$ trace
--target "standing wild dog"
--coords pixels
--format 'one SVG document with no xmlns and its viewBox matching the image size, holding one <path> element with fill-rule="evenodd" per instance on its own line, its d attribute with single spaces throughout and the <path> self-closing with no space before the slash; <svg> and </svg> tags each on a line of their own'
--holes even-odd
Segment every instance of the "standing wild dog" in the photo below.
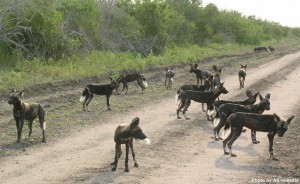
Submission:
<svg viewBox="0 0 300 184">
<path fill-rule="evenodd" d="M 216 65 L 213 65 L 213 70 L 214 68 L 215 74 L 213 76 L 211 89 L 216 89 L 214 88 L 222 83 L 220 82 L 221 80 L 220 78 L 223 67 L 219 69 Z"/>
<path fill-rule="evenodd" d="M 198 86 L 199 84 L 199 79 L 200 81 L 200 85 L 202 85 L 202 81 L 204 78 L 208 78 L 213 75 L 208 71 L 203 71 L 199 69 L 198 68 L 198 64 L 193 64 L 195 65 L 190 64 L 191 68 L 189 72 L 191 73 L 195 73 L 196 74 L 197 84 Z"/>
<path fill-rule="evenodd" d="M 147 137 L 143 132 L 139 125 L 139 118 L 137 117 L 132 120 L 131 124 L 128 125 L 118 126 L 115 132 L 114 140 L 116 144 L 115 147 L 115 161 L 111 164 L 113 165 L 112 170 L 112 171 L 116 171 L 118 160 L 120 157 L 122 153 L 121 148 L 121 144 L 125 144 L 126 145 L 126 149 L 125 168 L 125 172 L 129 172 L 128 165 L 129 146 L 131 150 L 135 168 L 136 167 L 138 167 L 138 164 L 135 158 L 135 154 L 133 148 L 133 138 L 136 139 L 144 140 L 147 144 L 150 144 L 150 140 Z"/>
<path fill-rule="evenodd" d="M 264 99 L 259 93 L 259 97 L 260 101 L 258 104 L 253 105 L 249 105 L 229 104 L 231 103 L 221 105 L 218 109 L 218 112 L 220 119 L 218 123 L 215 123 L 218 125 L 213 129 L 214 133 L 214 137 L 216 141 L 217 140 L 221 139 L 219 136 L 219 132 L 220 130 L 226 123 L 227 118 L 232 114 L 237 112 L 241 112 L 252 113 L 261 114 L 266 110 L 270 110 L 270 94 L 267 94 Z M 253 143 L 256 144 L 260 142 L 256 140 L 256 134 L 255 130 L 251 130 L 251 138 Z"/>
<path fill-rule="evenodd" d="M 200 92 L 187 90 L 188 91 L 184 91 L 179 94 L 178 99 L 180 100 L 180 104 L 177 106 L 179 106 L 176 112 L 177 114 L 177 118 L 180 119 L 179 114 L 179 113 L 184 106 L 184 108 L 182 112 L 184 116 L 187 120 L 190 119 L 185 116 L 185 112 L 186 112 L 191 103 L 191 100 L 195 101 L 199 103 L 206 103 L 207 105 L 208 106 L 212 104 L 221 94 L 227 94 L 228 92 L 224 86 L 224 81 L 221 85 L 217 86 L 217 88 L 213 90 L 209 91 Z"/>
<path fill-rule="evenodd" d="M 45 116 L 45 112 L 43 107 L 38 103 L 27 103 L 23 101 L 24 90 L 20 91 L 19 93 L 14 90 L 9 97 L 8 102 L 9 104 L 13 105 L 13 115 L 16 122 L 17 134 L 17 142 L 20 142 L 22 130 L 23 129 L 24 121 L 27 120 L 28 122 L 29 132 L 28 137 L 30 137 L 32 132 L 32 124 L 34 119 L 39 118 L 40 126 L 42 130 L 42 134 L 43 138 L 42 137 L 42 142 L 46 142 L 45 135 L 46 123 L 44 118 Z"/>
<path fill-rule="evenodd" d="M 211 88 L 211 81 L 213 76 L 212 76 L 207 79 L 208 78 L 205 78 L 204 83 L 204 85 L 199 85 L 201 86 L 195 85 L 182 85 L 178 90 L 176 95 L 175 96 L 175 104 L 179 103 L 178 102 L 178 98 L 179 94 L 183 91 L 189 90 L 196 91 L 209 91 Z M 205 111 L 204 108 L 203 102 L 202 104 L 202 110 Z"/>
<path fill-rule="evenodd" d="M 236 101 L 220 100 L 216 101 L 211 105 L 213 106 L 208 107 L 208 111 L 207 113 L 210 117 L 209 119 L 213 121 L 211 122 L 215 125 L 216 125 L 215 121 L 216 121 L 218 122 L 219 116 L 218 112 L 214 118 L 212 115 L 212 113 L 213 115 L 215 111 L 216 113 L 218 108 L 223 104 L 231 103 L 231 104 L 248 105 L 253 105 L 256 101 L 257 95 L 260 93 L 258 92 L 253 95 L 252 92 L 253 91 L 247 90 L 246 93 L 247 99 L 242 101 Z"/>
<path fill-rule="evenodd" d="M 80 99 L 80 102 L 83 102 L 83 111 L 88 111 L 88 106 L 90 102 L 93 98 L 93 95 L 104 95 L 106 96 L 107 108 L 109 110 L 111 110 L 109 102 L 109 99 L 113 91 L 117 88 L 118 84 L 110 77 L 108 78 L 112 81 L 111 82 L 110 84 L 100 85 L 96 85 L 90 84 L 85 87 L 83 91 L 82 95 Z"/>
<path fill-rule="evenodd" d="M 172 89 L 172 82 L 175 75 L 175 73 L 172 68 L 170 69 L 166 69 L 165 85 L 165 87 L 168 89 Z"/>
<path fill-rule="evenodd" d="M 127 94 L 128 90 L 128 82 L 138 81 L 137 82 L 138 84 L 141 88 L 143 93 L 147 86 L 147 82 L 146 79 L 143 74 L 133 73 L 135 74 L 131 74 L 123 75 L 119 76 L 116 81 L 117 81 L 118 86 L 116 90 L 118 90 L 119 84 L 121 83 L 123 84 L 123 88 L 121 92 L 121 94 L 123 93 L 126 88 L 126 93 L 124 94 Z"/>
<path fill-rule="evenodd" d="M 269 146 L 269 151 L 270 157 L 274 160 L 279 160 L 273 156 L 273 143 L 274 137 L 277 133 L 280 138 L 284 135 L 287 130 L 289 125 L 294 117 L 294 116 L 289 117 L 286 121 L 282 119 L 277 115 L 275 113 L 272 115 L 265 115 L 249 113 L 242 113 L 238 112 L 233 114 L 228 117 L 226 127 L 225 125 L 225 130 L 229 128 L 230 126 L 231 130 L 230 134 L 223 142 L 223 146 L 224 154 L 230 154 L 232 157 L 236 157 L 236 155 L 232 153 L 231 149 L 234 142 L 240 135 L 244 126 L 252 130 L 258 131 L 261 132 L 268 132 Z M 229 153 L 226 150 L 226 145 L 227 145 L 229 149 Z"/>
<path fill-rule="evenodd" d="M 247 65 L 244 65 L 240 64 L 241 66 L 241 68 L 238 73 L 239 81 L 240 85 L 240 89 L 243 88 L 244 88 L 244 84 L 246 76 L 246 71 Z"/>
</svg>

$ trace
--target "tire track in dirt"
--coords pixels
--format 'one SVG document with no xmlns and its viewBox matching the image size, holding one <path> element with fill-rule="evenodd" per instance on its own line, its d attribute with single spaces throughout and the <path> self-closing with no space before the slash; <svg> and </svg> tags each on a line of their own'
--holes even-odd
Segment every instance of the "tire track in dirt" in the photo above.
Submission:
<svg viewBox="0 0 300 184">
<path fill-rule="evenodd" d="M 60 141 L 51 143 L 44 147 L 33 148 L 20 155 L 8 158 L 1 163 L 0 176 L 2 183 L 59 183 L 63 181 L 65 183 L 74 183 L 74 181 L 81 181 L 89 183 L 101 183 L 101 181 L 107 181 L 110 183 L 124 183 L 130 181 L 134 183 L 163 183 L 161 176 L 168 183 L 174 180 L 168 180 L 167 175 L 173 176 L 177 173 L 178 178 L 182 173 L 180 168 L 197 168 L 197 159 L 206 159 L 205 155 L 209 154 L 205 148 L 212 147 L 214 151 L 222 153 L 217 141 L 217 143 L 211 140 L 212 130 L 210 123 L 204 120 L 204 114 L 200 113 L 198 104 L 193 104 L 187 114 L 194 120 L 190 121 L 176 120 L 174 101 L 173 97 L 164 99 L 159 104 L 148 106 L 128 115 L 122 115 L 93 128 L 88 128 L 76 135 L 64 139 Z M 109 165 L 113 158 L 114 152 L 113 133 L 118 123 L 110 123 L 113 122 L 130 122 L 135 115 L 141 117 L 141 126 L 153 142 L 152 146 L 147 146 L 135 144 L 137 152 L 137 158 L 140 163 L 141 168 L 137 169 L 133 168 L 131 163 L 131 172 L 124 174 L 124 168 L 123 159 L 120 160 L 118 170 L 111 173 Z M 300 53 L 296 53 L 284 57 L 268 64 L 270 68 L 266 69 L 266 65 L 263 65 L 257 69 L 249 70 L 246 82 L 246 86 L 255 84 L 259 80 L 259 76 L 263 78 L 277 71 L 291 63 L 295 63 L 296 59 L 300 57 Z M 225 82 L 225 86 L 230 90 L 230 94 L 222 97 L 227 98 L 231 98 L 245 92 L 245 90 L 236 90 L 238 86 L 237 76 L 228 76 L 224 81 L 236 81 L 229 84 Z M 202 165 L 201 170 L 207 170 L 212 169 L 212 174 L 215 168 L 222 167 L 221 163 L 218 162 L 212 165 Z M 219 175 L 211 176 L 200 176 L 207 181 L 213 180 Z M 256 171 L 259 167 L 252 167 L 252 172 Z M 273 96 L 271 93 L 271 107 L 273 103 Z M 250 144 L 250 139 L 244 138 L 249 140 L 246 142 Z M 278 63 L 283 63 L 279 68 Z M 200 175 L 194 177 L 199 179 Z M 196 165 L 189 165 L 194 162 Z M 245 154 L 250 160 L 249 155 Z"/>
</svg>

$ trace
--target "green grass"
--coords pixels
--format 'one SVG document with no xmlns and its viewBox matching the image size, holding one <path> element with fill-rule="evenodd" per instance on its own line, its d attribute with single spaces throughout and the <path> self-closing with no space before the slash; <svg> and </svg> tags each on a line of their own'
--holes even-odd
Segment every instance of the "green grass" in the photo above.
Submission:
<svg viewBox="0 0 300 184">
<path fill-rule="evenodd" d="M 96 76 L 105 76 L 109 75 L 115 77 L 122 71 L 140 71 L 144 70 L 148 67 L 159 66 L 172 66 L 184 63 L 198 61 L 204 61 L 209 58 L 213 60 L 210 65 L 216 64 L 219 60 L 225 60 L 227 59 L 213 59 L 226 55 L 231 56 L 244 54 L 252 52 L 254 46 L 249 45 L 227 44 L 223 45 L 217 44 L 210 44 L 205 47 L 201 47 L 194 45 L 182 48 L 182 47 L 168 47 L 163 55 L 157 56 L 150 54 L 146 57 L 141 57 L 140 55 L 131 53 L 115 53 L 107 51 L 93 51 L 84 57 L 75 57 L 57 61 L 50 60 L 48 61 L 41 61 L 37 59 L 34 59 L 30 61 L 17 59 L 1 58 L 0 63 L 0 94 L 6 94 L 11 88 L 15 88 L 19 89 L 43 83 L 53 83 L 66 80 L 74 80 Z M 271 45 L 277 48 L 294 47 L 299 43 L 299 39 L 286 39 L 279 42 L 271 41 L 262 45 Z"/>
</svg>

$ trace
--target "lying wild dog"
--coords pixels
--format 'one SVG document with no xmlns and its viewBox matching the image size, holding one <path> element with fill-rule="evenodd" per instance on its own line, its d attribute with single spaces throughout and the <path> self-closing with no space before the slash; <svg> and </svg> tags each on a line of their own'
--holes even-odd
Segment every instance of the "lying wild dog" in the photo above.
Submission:
<svg viewBox="0 0 300 184">
<path fill-rule="evenodd" d="M 271 53 L 272 53 L 276 50 L 272 47 L 270 46 L 267 48 L 269 49 Z"/>
<path fill-rule="evenodd" d="M 109 102 L 109 99 L 112 94 L 113 91 L 117 88 L 118 84 L 110 77 L 108 78 L 112 81 L 111 82 L 110 84 L 99 85 L 89 84 L 84 88 L 82 95 L 80 99 L 80 102 L 83 102 L 83 111 L 88 111 L 88 106 L 90 102 L 93 98 L 93 95 L 105 95 L 106 97 L 107 106 L 108 110 L 111 110 Z"/>
<path fill-rule="evenodd" d="M 258 104 L 252 105 L 247 105 L 231 104 L 229 103 L 221 105 L 217 110 L 219 115 L 220 119 L 218 123 L 215 123 L 218 125 L 213 129 L 214 131 L 214 136 L 215 140 L 217 140 L 221 139 L 219 136 L 219 132 L 220 130 L 226 123 L 227 118 L 232 114 L 237 112 L 241 112 L 252 113 L 261 114 L 266 110 L 270 110 L 270 94 L 267 94 L 264 99 L 259 93 L 259 97 L 260 101 Z M 251 130 L 251 138 L 253 143 L 256 144 L 260 142 L 256 140 L 256 134 L 255 130 Z"/>
<path fill-rule="evenodd" d="M 117 81 L 118 86 L 119 86 L 120 82 L 121 83 L 123 84 L 123 88 L 121 92 L 121 94 L 123 93 L 126 88 L 126 93 L 124 94 L 127 94 L 128 90 L 128 84 L 126 83 L 131 82 L 137 81 L 138 84 L 141 88 L 143 93 L 144 91 L 145 90 L 147 86 L 147 82 L 145 77 L 144 76 L 144 75 L 136 73 L 134 73 L 132 74 L 122 75 L 118 77 L 116 81 Z M 118 90 L 118 87 L 117 88 L 116 90 Z"/>
<path fill-rule="evenodd" d="M 43 107 L 38 103 L 27 103 L 23 101 L 24 90 L 20 91 L 19 93 L 15 90 L 14 89 L 9 97 L 8 102 L 8 103 L 12 105 L 13 105 L 13 115 L 16 122 L 17 132 L 17 142 L 20 142 L 21 136 L 22 131 L 25 119 L 27 121 L 28 121 L 29 132 L 28 137 L 30 137 L 32 132 L 32 124 L 34 120 L 38 117 L 39 119 L 40 127 L 42 130 L 42 136 L 43 134 L 42 142 L 46 142 L 45 135 L 46 124 L 45 119 L 45 112 Z"/>
<path fill-rule="evenodd" d="M 175 75 L 175 73 L 172 68 L 170 69 L 166 69 L 165 85 L 165 87 L 168 89 L 172 89 L 172 82 Z"/>
<path fill-rule="evenodd" d="M 115 161 L 111 164 L 113 165 L 112 170 L 112 171 L 116 171 L 118 160 L 120 157 L 122 153 L 121 148 L 121 144 L 125 144 L 126 146 L 125 171 L 129 173 L 128 164 L 129 146 L 131 150 L 135 168 L 136 167 L 138 167 L 138 164 L 135 158 L 135 154 L 133 148 L 133 138 L 136 139 L 144 140 L 148 144 L 150 144 L 150 140 L 147 137 L 143 132 L 139 125 L 139 118 L 137 117 L 132 120 L 131 124 L 128 125 L 118 126 L 115 132 L 114 140 L 116 144 L 115 147 Z"/>
<path fill-rule="evenodd" d="M 209 91 L 211 87 L 211 84 L 212 76 L 207 79 L 208 78 L 205 78 L 204 85 L 199 85 L 201 86 L 195 85 L 182 85 L 178 90 L 176 95 L 175 96 L 175 104 L 178 104 L 178 98 L 179 94 L 183 91 L 189 90 L 196 91 Z M 204 112 L 204 106 L 202 102 L 202 109 Z"/>
<path fill-rule="evenodd" d="M 274 160 L 278 160 L 273 154 L 273 143 L 274 137 L 277 133 L 280 138 L 284 135 L 287 130 L 289 125 L 294 117 L 294 116 L 289 117 L 286 121 L 282 119 L 277 115 L 275 113 L 272 115 L 265 115 L 250 113 L 242 113 L 238 112 L 233 114 L 228 117 L 226 127 L 225 125 L 225 130 L 229 128 L 230 126 L 231 130 L 230 134 L 223 142 L 223 146 L 224 154 L 230 154 L 232 157 L 236 157 L 236 155 L 232 153 L 231 149 L 234 142 L 240 135 L 243 128 L 244 127 L 246 127 L 252 130 L 262 132 L 268 132 L 269 146 L 269 151 L 270 157 Z M 226 145 L 227 145 L 229 149 L 229 153 L 226 150 Z"/>
<path fill-rule="evenodd" d="M 243 88 L 244 88 L 245 79 L 246 75 L 246 71 L 247 65 L 244 65 L 240 64 L 241 66 L 241 68 L 238 73 L 239 81 L 240 85 L 240 89 Z"/>
<path fill-rule="evenodd" d="M 255 47 L 254 52 L 263 52 L 261 51 L 269 52 L 268 48 L 266 47 Z"/>
<path fill-rule="evenodd" d="M 219 69 L 219 68 L 216 67 L 216 65 L 213 65 L 213 70 L 214 68 L 215 74 L 213 76 L 211 89 L 215 89 L 216 86 L 221 84 L 221 81 L 220 83 L 221 79 L 220 78 L 223 67 Z"/>
<path fill-rule="evenodd" d="M 215 121 L 218 122 L 219 122 L 219 115 L 217 112 L 215 117 L 212 117 L 212 114 L 215 114 L 213 113 L 218 111 L 216 110 L 223 104 L 231 103 L 231 104 L 248 105 L 253 105 L 256 101 L 257 95 L 260 93 L 258 92 L 253 95 L 251 91 L 249 90 L 247 90 L 246 93 L 247 99 L 242 101 L 236 101 L 220 100 L 216 101 L 211 105 L 213 106 L 208 107 L 208 111 L 207 114 L 214 125 L 216 125 Z"/>
<path fill-rule="evenodd" d="M 202 85 L 202 81 L 204 78 L 208 78 L 212 76 L 212 74 L 208 71 L 203 71 L 199 69 L 198 68 L 198 64 L 193 64 L 195 65 L 190 64 L 191 68 L 189 72 L 191 73 L 195 73 L 196 74 L 197 84 L 198 86 L 199 84 L 199 78 L 200 80 L 200 85 Z"/>
<path fill-rule="evenodd" d="M 180 104 L 177 106 L 179 106 L 177 110 L 177 118 L 180 119 L 179 114 L 179 113 L 184 106 L 184 108 L 182 112 L 185 118 L 188 119 L 190 119 L 185 116 L 185 113 L 190 105 L 191 104 L 191 100 L 195 101 L 199 103 L 205 103 L 209 106 L 210 105 L 222 94 L 227 94 L 228 92 L 224 86 L 224 81 L 221 85 L 217 86 L 217 88 L 213 90 L 209 91 L 200 92 L 196 91 L 192 91 L 188 90 L 184 91 L 179 94 L 178 99 L 180 100 Z"/>
</svg>

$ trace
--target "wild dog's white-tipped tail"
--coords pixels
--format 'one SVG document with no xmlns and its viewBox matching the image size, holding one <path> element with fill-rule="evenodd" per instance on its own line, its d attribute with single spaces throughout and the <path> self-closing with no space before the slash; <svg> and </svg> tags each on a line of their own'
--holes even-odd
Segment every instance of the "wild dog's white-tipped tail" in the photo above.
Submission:
<svg viewBox="0 0 300 184">
<path fill-rule="evenodd" d="M 148 85 L 147 81 L 143 81 L 143 85 L 146 87 L 148 87 Z"/>
<path fill-rule="evenodd" d="M 220 118 L 216 117 L 215 117 L 213 121 L 213 124 L 215 128 L 219 123 L 220 121 Z"/>
<path fill-rule="evenodd" d="M 230 134 L 231 132 L 231 128 L 229 127 L 228 129 L 224 129 L 224 127 L 219 131 L 222 131 L 222 136 L 223 140 L 227 138 Z"/>
<path fill-rule="evenodd" d="M 82 101 L 83 103 L 86 97 L 85 96 L 81 96 L 79 101 L 82 103 Z"/>
<path fill-rule="evenodd" d="M 150 139 L 148 138 L 147 138 L 143 140 L 146 145 L 150 145 L 151 143 Z"/>
</svg>

